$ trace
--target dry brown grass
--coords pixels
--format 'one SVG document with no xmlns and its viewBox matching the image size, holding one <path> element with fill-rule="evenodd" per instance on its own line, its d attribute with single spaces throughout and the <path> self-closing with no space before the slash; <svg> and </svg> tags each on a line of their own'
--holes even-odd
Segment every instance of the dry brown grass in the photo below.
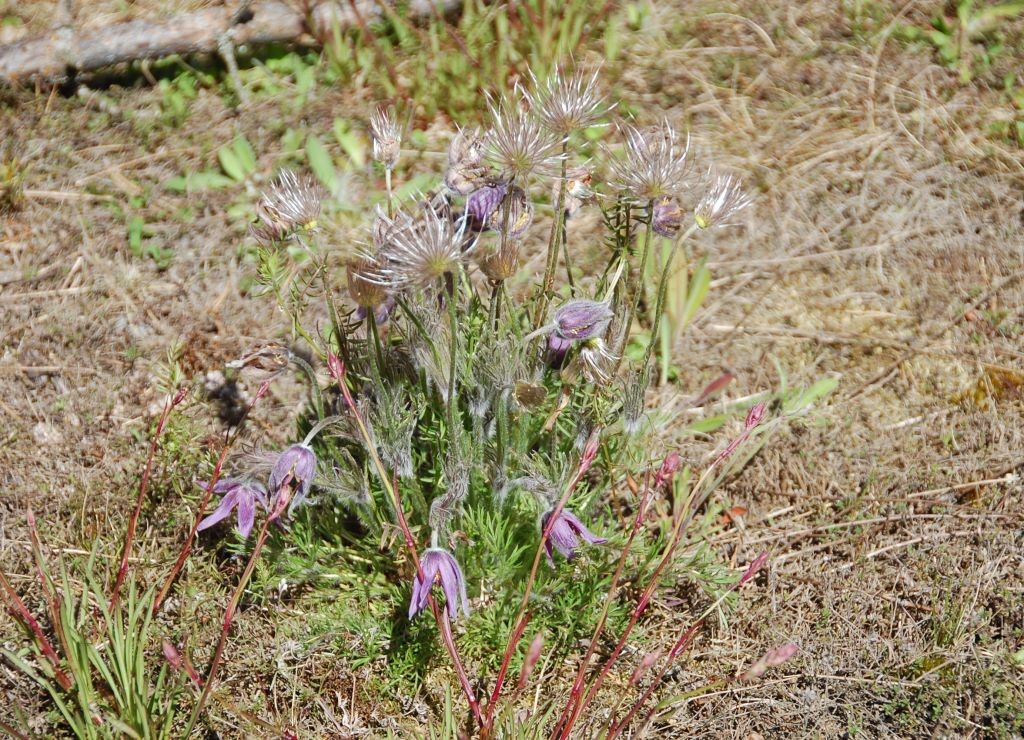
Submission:
<svg viewBox="0 0 1024 740">
<path fill-rule="evenodd" d="M 631 36 L 627 63 L 614 67 L 616 92 L 653 118 L 663 113 L 693 131 L 700 145 L 756 184 L 759 193 L 742 230 L 719 231 L 696 250 L 709 253 L 716 283 L 707 307 L 677 346 L 678 385 L 664 387 L 657 405 L 687 413 L 686 401 L 725 367 L 738 377 L 727 395 L 738 397 L 779 385 L 774 360 L 794 385 L 838 373 L 841 386 L 829 403 L 775 441 L 721 494 L 748 513 L 713 539 L 717 550 L 740 564 L 767 547 L 774 557 L 764 589 L 748 591 L 728 626 L 706 632 L 674 676 L 679 692 L 741 667 L 775 643 L 797 640 L 802 655 L 760 683 L 694 700 L 658 720 L 659 736 L 787 737 L 1008 736 L 1024 734 L 1020 670 L 1008 657 L 1024 645 L 1024 555 L 1021 472 L 1024 467 L 1024 392 L 1010 378 L 1023 371 L 1024 151 L 991 139 L 986 126 L 1006 103 L 984 80 L 964 85 L 926 50 L 909 49 L 886 33 L 893 17 L 924 25 L 932 3 L 702 3 L 712 16 L 683 2 L 657 2 L 645 32 Z M 16 94 L 0 115 L 6 149 L 25 167 L 24 203 L 6 218 L 0 252 L 0 383 L 0 468 L 5 495 L 0 500 L 0 557 L 9 571 L 24 572 L 24 507 L 39 511 L 52 546 L 75 548 L 122 524 L 142 448 L 128 433 L 143 428 L 154 395 L 154 369 L 171 343 L 185 339 L 195 371 L 214 367 L 282 324 L 268 303 L 241 296 L 236 234 L 222 215 L 219 195 L 197 203 L 194 223 L 165 219 L 158 228 L 176 256 L 163 274 L 126 251 L 123 223 L 106 207 L 181 172 L 242 129 L 257 147 L 267 139 L 260 106 L 235 114 L 216 96 L 202 90 L 191 118 L 204 124 L 139 140 L 129 120 L 153 113 L 152 90 L 111 90 L 74 97 Z M 313 658 L 290 681 L 327 684 L 342 693 L 329 707 L 311 708 L 324 735 L 339 731 L 358 681 Z M 300 114 L 315 127 L 343 104 L 354 118 L 367 95 L 332 89 Z M 148 208 L 155 222 L 185 201 L 156 190 Z M 710 444 L 671 436 L 694 464 L 704 462 Z M 282 717 L 296 713 L 274 686 L 266 694 Z M 1018 26 L 1015 51 L 1000 63 L 1021 68 L 1024 59 Z M 29 27 L 43 21 L 47 2 L 26 10 Z M 359 697 L 363 720 L 373 722 L 372 697 Z M 245 626 L 275 649 L 266 625 Z M 163 531 L 143 534 L 158 556 Z M 12 622 L 3 616 L 0 633 L 11 635 Z"/>
</svg>

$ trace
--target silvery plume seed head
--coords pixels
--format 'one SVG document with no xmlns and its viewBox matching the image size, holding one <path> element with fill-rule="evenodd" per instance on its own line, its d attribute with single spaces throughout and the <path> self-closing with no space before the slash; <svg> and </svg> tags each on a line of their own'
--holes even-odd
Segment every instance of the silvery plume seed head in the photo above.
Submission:
<svg viewBox="0 0 1024 740">
<path fill-rule="evenodd" d="M 674 195 L 686 188 L 690 169 L 689 153 L 689 136 L 681 146 L 676 132 L 665 120 L 660 125 L 646 131 L 628 125 L 624 132 L 626 138 L 624 152 L 621 157 L 612 159 L 613 176 L 612 181 L 614 186 L 620 193 L 637 201 L 645 203 L 662 195 Z"/>
<path fill-rule="evenodd" d="M 614 315 L 613 311 L 607 303 L 583 299 L 578 299 L 567 303 L 556 311 L 554 317 L 554 331 L 560 338 L 575 341 L 584 341 L 597 337 L 603 333 Z"/>
<path fill-rule="evenodd" d="M 256 207 L 258 217 L 263 222 L 263 226 L 252 229 L 253 233 L 258 232 L 272 236 L 278 242 L 297 230 L 312 230 L 316 228 L 325 191 L 320 185 L 310 178 L 298 178 L 292 170 L 284 169 L 268 190 L 262 193 Z"/>
<path fill-rule="evenodd" d="M 591 171 L 584 167 L 579 167 L 569 170 L 566 175 L 563 207 L 566 217 L 571 220 L 584 206 L 593 201 L 595 196 L 591 187 L 593 176 Z M 557 207 L 558 196 L 562 186 L 562 180 L 555 179 L 552 186 L 551 202 Z"/>
<path fill-rule="evenodd" d="M 237 530 L 243 538 L 247 538 L 253 528 L 255 516 L 255 507 L 257 502 L 266 509 L 267 505 L 266 492 L 262 485 L 236 478 L 219 479 L 213 487 L 213 492 L 223 494 L 219 506 L 201 521 L 197 527 L 197 531 L 202 531 L 216 524 L 230 515 L 231 511 L 237 509 Z"/>
<path fill-rule="evenodd" d="M 583 342 L 574 364 L 569 369 L 578 371 L 590 382 L 596 385 L 605 385 L 611 380 L 611 370 L 610 366 L 618 360 L 618 355 L 610 350 L 602 338 L 596 337 Z"/>
<path fill-rule="evenodd" d="M 389 109 L 379 108 L 370 117 L 371 130 L 373 141 L 373 153 L 374 159 L 381 163 L 388 170 L 393 170 L 399 159 L 402 133 L 401 128 L 397 123 Z"/>
<path fill-rule="evenodd" d="M 560 139 L 549 131 L 520 101 L 506 100 L 500 103 L 490 105 L 492 124 L 487 137 L 489 159 L 503 172 L 507 179 L 522 179 L 533 173 L 543 176 L 553 174 L 555 165 L 563 159 L 559 151 Z"/>
<path fill-rule="evenodd" d="M 751 203 L 751 199 L 742 189 L 738 181 L 731 175 L 712 174 L 710 170 L 707 178 L 710 182 L 694 210 L 694 219 L 697 226 L 702 229 L 718 226 L 725 226 L 733 224 L 728 220 Z"/>
<path fill-rule="evenodd" d="M 684 215 L 681 206 L 676 198 L 669 196 L 660 196 L 655 199 L 652 214 L 652 228 L 655 233 L 665 237 L 673 237 L 677 235 L 681 228 Z"/>
<path fill-rule="evenodd" d="M 605 112 L 604 100 L 597 90 L 597 70 L 588 78 L 581 72 L 577 70 L 570 76 L 565 76 L 559 71 L 554 73 L 543 83 L 539 82 L 531 72 L 534 90 L 529 95 L 531 107 L 538 119 L 553 133 L 562 136 L 588 128 L 596 122 Z"/>
<path fill-rule="evenodd" d="M 315 454 L 311 448 L 304 444 L 298 443 L 292 445 L 279 455 L 271 470 L 268 483 L 270 493 L 274 498 L 274 511 L 279 504 L 287 501 L 289 514 L 307 498 L 312 485 L 313 479 L 316 474 L 317 462 Z"/>
<path fill-rule="evenodd" d="M 567 560 L 573 560 L 576 556 L 582 540 L 591 544 L 602 544 L 607 542 L 606 538 L 599 537 L 590 532 L 580 519 L 567 509 L 563 509 L 553 523 L 545 546 L 546 556 L 550 566 L 554 567 L 553 550 L 557 549 Z M 549 511 L 542 516 L 541 523 L 542 532 L 547 526 L 554 511 Z"/>
<path fill-rule="evenodd" d="M 469 604 L 464 576 L 456 559 L 451 553 L 441 548 L 432 547 L 426 550 L 420 558 L 420 568 L 422 575 L 418 572 L 414 577 L 412 594 L 408 615 L 410 620 L 426 608 L 431 590 L 435 583 L 439 583 L 445 595 L 447 612 L 452 620 L 457 619 L 460 606 L 465 616 L 469 616 Z"/>
<path fill-rule="evenodd" d="M 458 195 L 467 196 L 485 184 L 489 171 L 484 161 L 486 150 L 486 141 L 477 128 L 472 131 L 460 129 L 449 145 L 448 158 L 448 167 L 445 177 L 445 183 L 448 189 Z"/>
<path fill-rule="evenodd" d="M 475 243 L 466 244 L 466 219 L 452 219 L 450 212 L 428 206 L 421 207 L 415 218 L 401 211 L 392 220 L 383 215 L 378 216 L 386 225 L 386 240 L 381 255 L 383 263 L 379 270 L 378 282 L 394 292 L 412 287 L 428 285 L 448 274 L 458 270 L 464 258 L 472 249 Z"/>
</svg>

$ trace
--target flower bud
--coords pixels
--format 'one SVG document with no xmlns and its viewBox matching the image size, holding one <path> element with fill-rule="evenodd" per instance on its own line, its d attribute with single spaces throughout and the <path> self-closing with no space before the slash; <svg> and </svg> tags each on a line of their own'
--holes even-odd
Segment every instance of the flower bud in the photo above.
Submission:
<svg viewBox="0 0 1024 740">
<path fill-rule="evenodd" d="M 555 313 L 555 331 L 560 338 L 576 341 L 585 341 L 599 336 L 606 329 L 614 314 L 607 303 L 581 299 L 572 301 L 566 304 Z"/>
<path fill-rule="evenodd" d="M 669 196 L 661 196 L 655 200 L 652 215 L 652 228 L 655 233 L 665 237 L 673 237 L 677 235 L 682 225 L 684 214 L 677 200 Z"/>
</svg>

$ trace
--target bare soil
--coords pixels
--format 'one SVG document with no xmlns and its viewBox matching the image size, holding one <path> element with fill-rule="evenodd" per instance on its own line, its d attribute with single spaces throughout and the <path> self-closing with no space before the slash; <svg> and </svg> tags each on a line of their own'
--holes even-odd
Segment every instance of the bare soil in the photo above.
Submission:
<svg viewBox="0 0 1024 740">
<path fill-rule="evenodd" d="M 796 640 L 802 653 L 760 681 L 683 702 L 646 731 L 659 736 L 784 737 L 1019 737 L 1024 735 L 1024 669 L 1012 656 L 1024 647 L 1024 307 L 1024 150 L 991 134 L 992 122 L 1017 114 L 993 80 L 1024 66 L 1021 22 L 1006 27 L 1008 42 L 994 69 L 967 83 L 938 63 L 933 48 L 908 46 L 892 36 L 893 21 L 927 26 L 934 4 L 738 2 L 726 3 L 656 2 L 641 32 L 630 33 L 624 61 L 608 66 L 613 97 L 635 101 L 644 121 L 664 117 L 692 131 L 698 148 L 745 177 L 758 193 L 741 226 L 703 235 L 694 251 L 708 256 L 715 281 L 707 303 L 675 348 L 678 380 L 659 389 L 656 406 L 691 418 L 690 400 L 725 368 L 736 376 L 727 399 L 836 375 L 837 393 L 773 441 L 722 494 L 737 513 L 711 541 L 724 559 L 745 564 L 764 548 L 772 554 L 768 577 L 746 593 L 728 623 L 703 633 L 673 676 L 678 694 L 740 669 L 775 644 Z M 74 92 L 7 91 L 2 94 L 0 153 L 17 167 L 22 191 L 4 217 L 0 258 L 0 559 L 18 588 L 30 589 L 24 511 L 34 509 L 50 547 L 73 553 L 124 527 L 144 455 L 163 359 L 173 346 L 193 374 L 217 368 L 255 343 L 284 337 L 288 327 L 269 301 L 251 298 L 241 287 L 253 268 L 240 259 L 241 227 L 225 216 L 229 195 L 184 196 L 164 190 L 161 183 L 192 168 L 216 166 L 215 149 L 243 132 L 260 156 L 260 170 L 269 177 L 279 156 L 268 117 L 292 115 L 289 123 L 327 132 L 338 110 L 357 121 L 375 102 L 368 90 L 324 89 L 291 115 L 267 98 L 235 110 L 214 90 L 202 89 L 180 129 L 147 124 L 159 117 L 159 93 L 140 79 L 136 85 Z M 290 706 L 287 687 L 265 688 L 269 713 L 314 735 L 375 732 L 374 697 L 360 695 L 361 681 L 314 654 L 289 680 L 330 688 L 320 708 Z M 141 212 L 173 256 L 165 271 L 128 249 L 124 211 Z M 300 392 L 286 387 L 256 420 L 257 433 L 285 440 Z M 141 557 L 156 567 L 171 559 L 176 536 L 154 515 L 143 522 Z M 253 653 L 278 654 L 271 610 L 244 615 L 239 632 Z M 707 461 L 716 441 L 680 437 L 669 428 L 663 435 L 695 464 Z M 28 708 L 42 700 L 4 664 L 0 684 Z M 10 7 L 30 31 L 43 26 L 54 2 Z M 213 407 L 192 410 L 200 439 L 219 430 Z M 161 469 L 157 496 L 170 496 L 178 469 Z M 261 675 L 228 677 L 241 698 Z M 96 3 L 88 22 L 102 22 L 118 3 Z M 451 124 L 428 121 L 439 152 Z M 5 645 L 16 639 L 13 621 L 4 613 L 0 625 Z M 666 635 L 679 626 L 664 609 Z"/>
</svg>

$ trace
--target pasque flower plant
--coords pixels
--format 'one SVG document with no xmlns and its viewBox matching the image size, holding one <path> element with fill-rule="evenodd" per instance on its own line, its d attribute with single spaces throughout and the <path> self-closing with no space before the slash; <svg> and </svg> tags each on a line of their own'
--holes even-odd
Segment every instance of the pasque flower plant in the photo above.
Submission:
<svg viewBox="0 0 1024 740">
<path fill-rule="evenodd" d="M 320 279 L 319 291 L 291 290 L 284 305 L 294 329 L 328 365 L 337 399 L 313 403 L 308 438 L 280 453 L 269 474 L 268 515 L 301 524 L 299 508 L 315 488 L 330 488 L 318 475 L 369 480 L 369 497 L 348 503 L 369 532 L 401 531 L 405 546 L 408 619 L 431 611 L 481 735 L 491 733 L 507 669 L 532 615 L 530 595 L 566 570 L 587 568 L 587 560 L 610 558 L 624 535 L 626 544 L 607 599 L 615 599 L 628 554 L 647 522 L 639 513 L 631 533 L 620 533 L 601 512 L 605 494 L 621 466 L 647 466 L 650 456 L 637 425 L 670 275 L 667 265 L 657 281 L 654 308 L 640 300 L 654 238 L 665 239 L 672 254 L 700 229 L 724 223 L 748 202 L 735 178 L 724 176 L 703 185 L 693 180 L 688 136 L 665 121 L 644 129 L 630 122 L 607 128 L 603 160 L 583 162 L 576 148 L 583 130 L 611 122 L 596 72 L 567 71 L 527 88 L 492 95 L 486 126 L 454 132 L 437 188 L 407 201 L 396 200 L 391 178 L 402 176 L 401 134 L 392 111 L 381 108 L 370 121 L 375 157 L 386 176 L 385 203 L 375 208 L 356 253 L 340 253 L 301 224 L 310 206 L 277 238 L 282 244 L 298 232 L 312 259 L 306 269 Z M 474 602 L 483 591 L 493 594 L 480 610 L 514 608 L 503 588 L 523 595 L 488 703 L 482 706 L 452 625 L 471 619 Z M 589 275 L 574 268 L 572 256 L 589 246 L 571 243 L 567 221 L 589 207 L 599 212 L 606 231 L 603 268 Z M 706 476 L 689 492 L 691 507 L 673 521 L 663 569 L 687 532 L 684 523 L 707 498 L 713 477 Z M 544 275 L 533 292 L 507 287 L 521 269 L 521 253 L 544 245 Z M 600 686 L 601 673 L 585 693 L 583 676 L 555 730 L 564 735 Z M 640 514 L 648 512 L 651 494 L 669 490 L 680 463 L 672 454 L 646 486 Z M 314 332 L 303 327 L 305 310 L 316 294 L 326 296 L 330 325 Z M 523 544 L 501 533 L 532 509 L 533 539 Z M 270 191 L 262 215 L 284 202 L 303 202 L 310 189 L 290 194 Z M 216 490 L 229 492 L 209 520 L 225 517 L 242 495 L 226 483 Z M 635 321 L 652 326 L 636 366 Z M 717 470 L 735 447 L 757 438 L 752 426 L 710 467 Z M 591 643 L 596 646 L 609 611 L 608 600 Z M 500 564 L 490 571 L 479 568 L 480 557 Z M 659 582 L 657 572 L 644 593 L 647 601 Z M 311 376 L 314 397 L 328 392 Z M 605 442 L 613 434 L 623 434 L 629 444 Z M 490 517 L 492 530 L 479 529 L 480 516 Z M 334 281 L 337 263 L 344 265 L 344 281 Z M 536 567 L 543 556 L 552 568 L 547 574 Z M 624 397 L 616 381 L 634 383 Z M 567 284 L 554 280 L 561 265 Z M 291 175 L 281 187 L 297 187 Z M 532 568 L 523 555 L 534 552 Z"/>
<path fill-rule="evenodd" d="M 335 534 L 321 526 L 320 507 L 348 510 L 337 548 L 364 547 L 399 592 L 409 629 L 431 640 L 426 624 L 435 624 L 480 737 L 493 736 L 497 717 L 524 687 L 547 642 L 541 634 L 571 628 L 592 631 L 564 707 L 549 729 L 553 737 L 569 737 L 621 657 L 635 626 L 666 580 L 683 576 L 675 564 L 690 543 L 690 528 L 743 450 L 754 450 L 778 423 L 768 402 L 753 405 L 742 429 L 698 474 L 676 454 L 658 455 L 639 430 L 674 261 L 684 241 L 713 226 L 727 226 L 750 201 L 736 175 L 720 174 L 695 183 L 688 135 L 663 121 L 650 128 L 622 122 L 602 129 L 601 157 L 586 161 L 580 147 L 587 128 L 613 122 L 595 72 L 567 71 L 504 95 L 496 90 L 485 126 L 454 132 L 434 190 L 400 201 L 391 179 L 403 176 L 402 130 L 392 109 L 379 108 L 368 124 L 385 193 L 351 212 L 367 214 L 361 240 L 332 239 L 332 205 L 315 181 L 284 170 L 263 194 L 249 232 L 259 245 L 259 278 L 279 300 L 299 348 L 270 345 L 244 355 L 231 368 L 263 373 L 253 405 L 292 367 L 309 380 L 309 402 L 299 419 L 302 439 L 275 453 L 228 458 L 237 433 L 229 436 L 208 479 L 179 556 L 153 600 L 153 615 L 166 603 L 196 541 L 214 543 L 217 524 L 234 515 L 246 547 L 244 567 L 230 594 L 206 676 L 189 673 L 197 694 L 185 735 L 193 733 L 214 690 L 235 615 L 266 548 L 287 557 L 291 537 L 321 544 Z M 766 564 L 766 554 L 720 588 L 710 606 L 671 644 L 647 650 L 628 686 L 655 677 L 626 713 L 588 719 L 611 737 L 626 731 L 711 612 Z M 71 685 L 49 640 L 4 578 L 2 592 L 36 637 L 43 659 L 62 685 Z M 110 603 L 117 605 L 156 447 L 155 439 Z M 588 208 L 601 218 L 603 239 L 578 239 L 567 223 Z M 654 305 L 645 300 L 648 259 L 658 241 L 668 255 L 654 284 Z M 540 251 L 544 266 L 532 290 L 519 287 L 524 255 Z M 505 693 L 506 677 L 532 624 L 535 631 L 512 694 Z M 795 648 L 769 654 L 741 676 L 749 681 L 795 654 Z M 507 643 L 474 645 L 469 638 L 511 624 Z M 173 668 L 191 665 L 169 642 L 164 653 Z M 337 568 L 358 569 L 370 559 L 338 556 Z M 592 653 L 611 640 L 615 647 L 595 664 Z M 585 252 L 596 270 L 580 270 L 573 262 Z M 316 369 L 326 363 L 329 381 Z"/>
</svg>

